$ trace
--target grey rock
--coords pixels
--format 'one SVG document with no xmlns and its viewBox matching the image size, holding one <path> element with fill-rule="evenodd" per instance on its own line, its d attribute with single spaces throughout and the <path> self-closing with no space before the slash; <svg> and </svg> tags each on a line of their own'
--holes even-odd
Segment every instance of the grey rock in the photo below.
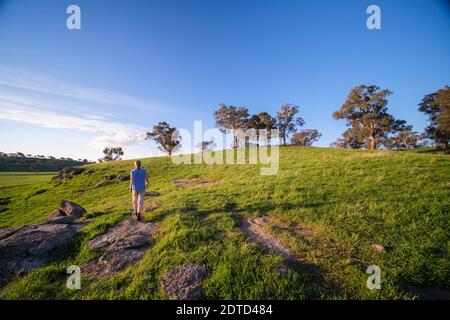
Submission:
<svg viewBox="0 0 450 320">
<path fill-rule="evenodd" d="M 0 229 L 0 240 L 2 240 L 10 236 L 19 230 L 20 230 L 20 227 L 16 227 L 14 228 L 8 228 Z"/>
<path fill-rule="evenodd" d="M 173 269 L 166 273 L 163 280 L 163 287 L 165 292 L 169 299 L 178 300 L 194 300 L 202 298 L 202 284 L 207 272 L 203 266 L 194 264 L 188 264 L 181 267 Z"/>
<path fill-rule="evenodd" d="M 81 174 L 82 173 L 84 169 L 81 167 L 66 167 L 60 170 L 59 169 L 58 175 L 53 177 L 52 179 L 69 179 L 73 177 L 75 175 Z"/>
<path fill-rule="evenodd" d="M 115 242 L 113 246 L 117 248 L 121 248 L 125 249 L 130 248 L 137 248 L 145 246 L 149 243 L 149 235 L 137 234 L 133 234 L 125 238 L 121 239 L 120 239 L 116 242 Z"/>
<path fill-rule="evenodd" d="M 114 246 L 116 242 L 125 241 L 137 235 L 146 237 L 147 239 L 155 233 L 157 226 L 155 223 L 149 222 L 140 222 L 133 220 L 129 219 L 123 221 L 119 223 L 113 227 L 108 232 L 93 239 L 89 241 L 88 245 L 90 249 L 96 249 Z"/>
<path fill-rule="evenodd" d="M 117 180 L 122 182 L 125 181 L 129 181 L 130 177 L 129 175 L 121 175 L 123 176 L 119 176 L 117 179 Z"/>
<path fill-rule="evenodd" d="M 86 211 L 84 208 L 77 204 L 66 200 L 62 200 L 60 203 L 60 208 L 67 216 L 71 216 L 76 219 L 78 219 L 83 216 L 82 215 L 86 213 Z"/>
<path fill-rule="evenodd" d="M 101 277 L 112 275 L 114 273 L 122 271 L 128 266 L 136 263 L 142 259 L 150 243 L 151 237 L 155 235 L 158 225 L 151 222 L 140 222 L 130 219 L 121 222 L 111 228 L 108 232 L 89 241 L 88 245 L 90 249 L 94 249 L 103 250 L 102 255 L 97 259 L 91 261 L 82 267 L 83 273 Z"/>
<path fill-rule="evenodd" d="M 57 247 L 63 244 L 70 238 L 76 234 L 85 224 L 71 224 L 43 223 L 41 224 L 30 225 L 17 228 L 11 228 L 1 231 L 0 242 L 0 285 L 11 279 L 43 264 L 47 261 L 49 253 Z"/>
<path fill-rule="evenodd" d="M 49 216 L 49 220 L 50 219 L 58 217 L 66 216 L 65 212 L 62 209 L 58 208 L 54 210 L 53 210 Z"/>
<path fill-rule="evenodd" d="M 54 216 L 56 217 L 49 218 L 46 222 L 46 223 L 51 224 L 70 224 L 74 223 L 75 220 L 74 219 L 72 216 Z"/>
</svg>

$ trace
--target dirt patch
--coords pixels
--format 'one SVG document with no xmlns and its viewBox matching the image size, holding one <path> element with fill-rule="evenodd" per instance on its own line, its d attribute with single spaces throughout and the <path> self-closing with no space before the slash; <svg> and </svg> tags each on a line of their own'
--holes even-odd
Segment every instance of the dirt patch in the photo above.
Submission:
<svg viewBox="0 0 450 320">
<path fill-rule="evenodd" d="M 305 225 L 306 224 L 295 222 L 287 222 L 276 220 L 270 217 L 263 217 L 266 222 L 267 223 L 277 228 L 282 229 L 283 229 L 292 233 L 293 233 L 302 238 L 308 238 L 314 236 L 314 232 Z"/>
<path fill-rule="evenodd" d="M 301 259 L 295 255 L 289 247 L 276 235 L 269 231 L 270 228 L 282 229 L 294 234 L 302 238 L 308 238 L 314 235 L 313 231 L 301 223 L 291 222 L 285 222 L 279 221 L 267 216 L 264 216 L 256 218 L 250 218 L 242 220 L 240 228 L 250 241 L 257 243 L 261 247 L 280 255 L 290 262 L 299 262 Z"/>
<path fill-rule="evenodd" d="M 286 246 L 276 237 L 267 231 L 264 226 L 265 225 L 269 224 L 269 219 L 266 217 L 258 217 L 260 218 L 249 219 L 245 219 L 242 221 L 240 229 L 247 237 L 251 241 L 256 242 L 260 246 L 267 250 L 272 251 L 282 256 L 288 260 L 295 261 L 296 258 L 293 252 Z"/>
<path fill-rule="evenodd" d="M 172 182 L 175 186 L 182 187 L 196 186 L 197 187 L 204 187 L 216 184 L 218 182 L 217 181 L 213 179 L 198 178 L 195 178 L 191 179 L 177 179 L 172 181 Z"/>
<path fill-rule="evenodd" d="M 166 273 L 163 280 L 163 288 L 169 299 L 186 300 L 196 300 L 202 298 L 202 283 L 206 275 L 206 271 L 204 267 L 200 265 L 188 264 L 181 267 L 173 269 Z"/>
<path fill-rule="evenodd" d="M 103 254 L 97 259 L 91 261 L 82 267 L 83 271 L 88 274 L 101 277 L 112 275 L 114 273 L 122 271 L 128 266 L 136 263 L 142 259 L 145 253 L 145 250 L 149 247 L 151 238 L 155 236 L 158 226 L 156 223 L 148 222 L 140 222 L 130 219 L 118 223 L 106 233 L 95 238 L 89 241 L 88 245 L 90 249 L 99 249 L 103 250 Z"/>
</svg>

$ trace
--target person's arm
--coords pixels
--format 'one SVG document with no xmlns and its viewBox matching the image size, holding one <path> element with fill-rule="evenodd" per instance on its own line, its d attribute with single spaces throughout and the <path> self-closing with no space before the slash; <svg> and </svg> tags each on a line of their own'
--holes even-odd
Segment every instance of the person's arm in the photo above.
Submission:
<svg viewBox="0 0 450 320">
<path fill-rule="evenodd" d="M 146 187 L 148 187 L 149 183 L 149 181 L 147 173 L 146 174 L 146 178 L 145 179 L 146 183 Z"/>
</svg>

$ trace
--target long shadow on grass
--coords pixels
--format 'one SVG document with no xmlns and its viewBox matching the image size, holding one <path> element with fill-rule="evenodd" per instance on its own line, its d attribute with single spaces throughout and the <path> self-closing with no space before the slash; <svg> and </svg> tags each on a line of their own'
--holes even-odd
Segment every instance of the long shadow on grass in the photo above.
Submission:
<svg viewBox="0 0 450 320">
<path fill-rule="evenodd" d="M 173 208 L 162 210 L 155 214 L 150 214 L 152 221 L 161 221 L 168 216 L 179 212 L 194 213 L 198 218 L 202 219 L 212 214 L 231 213 L 247 213 L 251 214 L 264 215 L 274 210 L 282 210 L 286 211 L 298 209 L 313 208 L 318 208 L 322 206 L 323 202 L 317 202 L 304 205 L 301 205 L 293 203 L 287 203 L 276 205 L 270 203 L 250 204 L 241 208 L 236 202 L 227 201 L 219 208 L 202 210 L 198 208 L 197 203 L 189 203 L 185 204 L 180 208 Z"/>
<path fill-rule="evenodd" d="M 300 205 L 292 203 L 286 203 L 278 205 L 270 204 L 267 203 L 263 204 L 255 205 L 251 204 L 243 207 L 239 207 L 237 203 L 231 202 L 226 202 L 223 207 L 214 209 L 200 210 L 193 208 L 187 211 L 195 212 L 201 219 L 211 214 L 218 214 L 226 212 L 239 214 L 240 213 L 248 213 L 253 214 L 264 215 L 275 210 L 280 210 L 288 211 L 297 209 L 314 208 L 318 208 L 324 204 L 320 203 L 315 203 L 304 205 Z"/>
<path fill-rule="evenodd" d="M 236 228 L 240 229 L 243 235 L 245 235 L 248 242 L 255 243 L 264 254 L 271 253 L 283 257 L 284 261 L 283 263 L 279 265 L 279 271 L 281 274 L 289 268 L 295 271 L 300 278 L 301 284 L 305 289 L 305 299 L 321 299 L 325 295 L 329 296 L 333 294 L 337 296 L 345 296 L 345 295 L 340 286 L 326 277 L 326 273 L 324 269 L 317 265 L 308 262 L 298 257 L 294 254 L 285 255 L 260 243 L 258 243 L 262 240 L 263 242 L 267 241 L 263 239 L 258 240 L 250 237 L 243 231 L 242 226 L 243 221 L 245 218 L 239 214 L 233 214 L 231 217 L 234 222 Z M 284 246 L 291 250 L 289 246 Z"/>
</svg>

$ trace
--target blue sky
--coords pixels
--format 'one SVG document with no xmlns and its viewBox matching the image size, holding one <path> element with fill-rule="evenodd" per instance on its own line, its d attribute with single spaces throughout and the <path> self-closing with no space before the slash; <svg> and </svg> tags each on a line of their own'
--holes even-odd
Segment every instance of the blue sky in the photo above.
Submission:
<svg viewBox="0 0 450 320">
<path fill-rule="evenodd" d="M 284 102 L 300 105 L 300 114 L 306 121 L 305 128 L 317 128 L 323 135 L 317 146 L 327 146 L 345 130 L 345 122 L 333 120 L 331 114 L 341 106 L 351 88 L 361 84 L 375 84 L 393 91 L 389 106 L 391 113 L 413 125 L 416 131 L 422 131 L 426 123 L 425 117 L 417 111 L 417 104 L 424 95 L 449 84 L 450 66 L 450 7 L 447 1 L 413 0 L 366 1 L 356 0 L 334 1 L 187 0 L 179 1 L 87 1 L 0 0 L 0 151 L 28 153 L 94 159 L 101 157 L 101 147 L 105 145 L 123 145 L 127 158 L 157 155 L 155 144 L 143 140 L 144 132 L 162 119 L 179 128 L 192 129 L 194 120 L 202 120 L 205 128 L 214 127 L 213 112 L 220 103 L 249 107 L 251 113 L 266 111 L 274 114 Z M 380 5 L 382 15 L 382 30 L 366 29 L 366 9 L 371 4 Z M 80 5 L 82 30 L 66 29 L 66 8 L 72 4 Z"/>
</svg>

